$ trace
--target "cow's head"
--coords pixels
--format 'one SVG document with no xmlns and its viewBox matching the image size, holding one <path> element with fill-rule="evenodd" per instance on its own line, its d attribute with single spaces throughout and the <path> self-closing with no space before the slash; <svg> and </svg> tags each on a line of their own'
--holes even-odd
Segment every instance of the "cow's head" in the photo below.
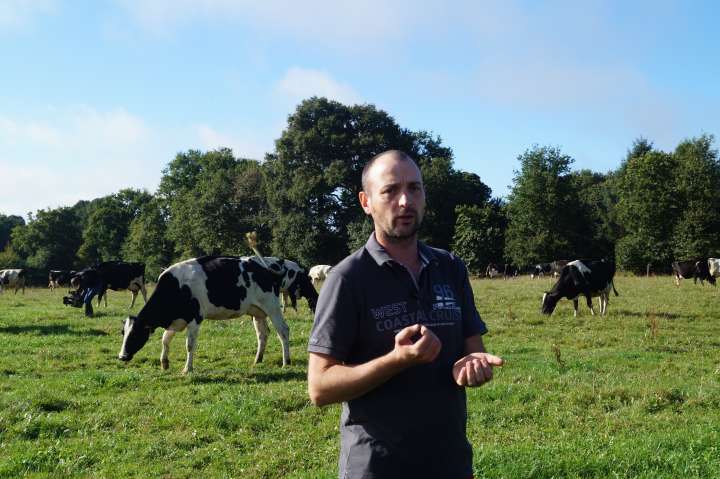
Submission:
<svg viewBox="0 0 720 479">
<path fill-rule="evenodd" d="M 125 321 L 123 327 L 123 342 L 118 357 L 121 361 L 128 361 L 132 359 L 135 353 L 137 353 L 145 344 L 148 340 L 152 330 L 148 325 L 139 323 L 137 316 L 129 316 Z"/>
<path fill-rule="evenodd" d="M 296 298 L 303 297 L 307 299 L 309 307 L 314 314 L 318 298 L 318 294 L 314 287 L 307 271 L 303 268 L 301 266 L 299 270 L 289 269 L 287 277 L 291 282 L 288 288 L 288 292 L 291 299 L 291 304 L 294 309 L 296 309 Z"/>
<path fill-rule="evenodd" d="M 557 293 L 549 292 L 545 292 L 543 295 L 541 309 L 542 314 L 551 315 L 553 312 L 561 296 Z"/>
</svg>

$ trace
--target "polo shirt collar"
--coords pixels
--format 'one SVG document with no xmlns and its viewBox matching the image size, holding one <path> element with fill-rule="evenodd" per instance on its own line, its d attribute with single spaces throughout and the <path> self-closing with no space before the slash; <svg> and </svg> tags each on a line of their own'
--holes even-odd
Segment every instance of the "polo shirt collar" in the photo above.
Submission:
<svg viewBox="0 0 720 479">
<path fill-rule="evenodd" d="M 378 265 L 381 266 L 389 261 L 394 262 L 396 261 L 390 256 L 386 250 L 377 240 L 374 232 L 373 232 L 366 243 L 365 248 Z M 422 242 L 418 240 L 418 252 L 423 266 L 427 266 L 429 263 L 437 261 L 437 256 L 433 250 Z"/>
</svg>

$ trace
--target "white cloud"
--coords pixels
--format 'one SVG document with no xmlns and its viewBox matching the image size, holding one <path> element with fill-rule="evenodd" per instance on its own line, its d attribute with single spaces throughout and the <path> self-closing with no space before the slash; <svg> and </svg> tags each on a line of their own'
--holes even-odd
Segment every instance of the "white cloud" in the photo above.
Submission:
<svg viewBox="0 0 720 479">
<path fill-rule="evenodd" d="M 31 118 L 11 118 L 0 115 L 0 175 L 3 193 L 0 197 L 0 213 L 22 214 L 41 208 L 69 205 L 81 199 L 91 199 L 114 192 L 126 187 L 154 189 L 160 176 L 161 165 L 170 160 L 175 150 L 163 146 L 164 138 L 158 138 L 142 119 L 120 108 L 104 112 L 85 105 L 64 110 L 53 110 L 48 113 Z"/>
<path fill-rule="evenodd" d="M 361 103 L 361 96 L 348 84 L 339 82 L 323 71 L 294 67 L 289 69 L 278 83 L 275 90 L 293 104 L 297 104 L 301 100 L 314 96 L 320 96 L 335 100 L 345 104 L 352 104 Z"/>
<path fill-rule="evenodd" d="M 20 27 L 28 23 L 35 15 L 52 13 L 57 7 L 56 0 L 2 0 L 0 3 L 0 30 Z"/>
<path fill-rule="evenodd" d="M 310 0 L 303 1 L 283 0 L 155 0 L 150 2 L 143 0 L 115 0 L 140 24 L 149 31 L 162 34 L 173 31 L 199 19 L 215 22 L 233 21 L 254 29 L 259 34 L 268 33 L 286 35 L 315 42 L 319 41 L 328 47 L 339 46 L 361 48 L 388 40 L 401 38 L 419 25 L 429 23 L 437 12 L 442 11 L 442 3 L 434 1 L 420 8 L 409 0 L 396 0 L 392 2 L 381 0 L 350 1 Z"/>
</svg>

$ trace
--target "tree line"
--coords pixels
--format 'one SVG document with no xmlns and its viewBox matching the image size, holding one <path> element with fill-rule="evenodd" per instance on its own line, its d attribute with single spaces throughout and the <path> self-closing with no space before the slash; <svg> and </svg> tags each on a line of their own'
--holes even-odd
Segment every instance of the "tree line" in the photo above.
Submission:
<svg viewBox="0 0 720 479">
<path fill-rule="evenodd" d="M 23 217 L 0 214 L 0 268 L 23 267 L 33 272 L 37 282 L 44 280 L 49 269 L 77 269 L 103 261 L 118 259 L 146 262 L 148 277 L 155 278 L 162 268 L 179 260 L 205 254 L 252 255 L 244 240 L 244 233 L 256 230 L 262 251 L 306 264 L 335 264 L 366 241 L 373 227 L 357 203 L 362 167 L 369 158 L 388 149 L 403 149 L 419 162 L 427 193 L 427 209 L 420 238 L 432 245 L 453 251 L 465 260 L 471 272 L 478 274 L 491 262 L 523 266 L 554 259 L 601 258 L 615 259 L 619 268 L 640 274 L 649 265 L 657 272 L 666 272 L 672 260 L 718 255 L 720 236 L 720 199 L 715 190 L 720 174 L 720 164 L 711 134 L 685 140 L 671 152 L 659 151 L 648 139 L 636 139 L 615 171 L 572 170 L 574 159 L 554 146 L 533 146 L 519 155 L 509 196 L 498 199 L 477 174 L 455 169 L 453 150 L 432 133 L 404 129 L 387 113 L 369 104 L 349 106 L 315 96 L 302 102 L 288 120 L 274 150 L 261 161 L 235 157 L 230 149 L 179 152 L 165 167 L 156 193 L 127 188 L 110 195 L 54 209 L 42 209 Z"/>
</svg>

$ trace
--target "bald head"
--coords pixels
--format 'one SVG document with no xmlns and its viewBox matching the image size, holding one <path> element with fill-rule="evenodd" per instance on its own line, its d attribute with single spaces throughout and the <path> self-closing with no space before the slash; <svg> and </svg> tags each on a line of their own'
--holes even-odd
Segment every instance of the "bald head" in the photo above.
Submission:
<svg viewBox="0 0 720 479">
<path fill-rule="evenodd" d="M 363 169 L 361 179 L 362 189 L 367 192 L 369 192 L 369 187 L 368 180 L 370 175 L 370 171 L 376 162 L 381 159 L 391 159 L 401 161 L 408 161 L 412 163 L 419 169 L 416 162 L 406 153 L 400 150 L 388 150 L 378 154 L 371 158 L 365 165 Z"/>
</svg>

